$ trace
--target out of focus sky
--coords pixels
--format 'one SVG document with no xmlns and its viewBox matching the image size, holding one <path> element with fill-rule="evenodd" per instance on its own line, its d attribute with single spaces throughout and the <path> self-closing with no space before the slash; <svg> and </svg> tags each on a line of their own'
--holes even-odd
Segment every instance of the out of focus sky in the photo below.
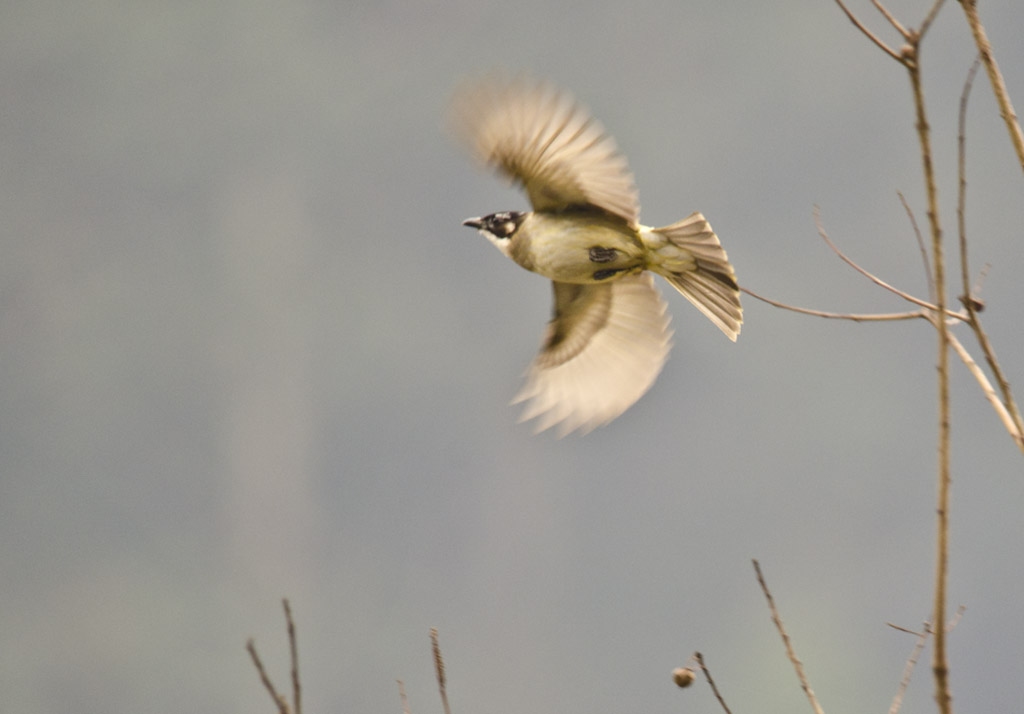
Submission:
<svg viewBox="0 0 1024 714">
<path fill-rule="evenodd" d="M 582 437 L 534 436 L 509 404 L 538 345 L 551 306 L 548 282 L 516 267 L 460 222 L 466 217 L 527 206 L 515 189 L 479 170 L 443 130 L 445 107 L 459 80 L 496 68 L 529 72 L 572 90 L 616 138 L 637 177 L 645 224 L 664 225 L 699 209 L 713 222 L 744 286 L 795 305 L 846 312 L 901 311 L 907 306 L 846 268 L 817 238 L 812 210 L 850 257 L 906 291 L 927 295 L 919 252 L 896 191 L 927 222 L 907 74 L 872 46 L 828 0 L 758 3 L 639 0 L 630 3 L 522 1 L 7 2 L 0 11 L 0 694 L 10 712 L 273 712 L 243 647 L 252 635 L 281 686 L 288 680 L 281 597 L 296 611 L 306 712 L 400 712 L 396 678 L 404 679 L 415 714 L 438 710 L 427 632 L 439 627 L 455 714 L 545 712 L 717 712 L 708 688 L 675 689 L 669 673 L 700 649 L 734 712 L 792 712 L 806 706 L 753 577 L 750 558 L 759 558 L 814 687 L 828 712 L 886 711 L 914 640 L 884 623 L 918 628 L 931 609 L 936 456 L 935 335 L 924 321 L 860 325 L 801 316 L 746 299 L 746 324 L 736 345 L 663 283 L 676 330 L 675 349 L 654 389 L 614 424 Z M 950 641 L 953 697 L 964 711 L 1014 711 L 1024 699 L 1023 460 L 961 363 L 954 361 L 951 604 L 968 606 Z M 983 284 L 986 326 L 1013 384 L 1024 385 L 1024 182 L 983 74 L 970 102 L 967 169 L 972 271 L 991 265 Z M 923 65 L 948 251 L 954 258 L 957 97 L 975 51 L 959 4 L 947 1 L 923 47 Z M 1016 0 L 991 0 L 980 9 L 1012 96 L 1024 107 L 1024 7 Z M 926 653 L 902 708 L 909 714 L 933 710 Z M 866 0 L 849 5 L 889 43 L 900 41 Z M 929 2 L 887 3 L 907 25 L 917 26 Z M 978 354 L 964 326 L 954 332 Z"/>
</svg>

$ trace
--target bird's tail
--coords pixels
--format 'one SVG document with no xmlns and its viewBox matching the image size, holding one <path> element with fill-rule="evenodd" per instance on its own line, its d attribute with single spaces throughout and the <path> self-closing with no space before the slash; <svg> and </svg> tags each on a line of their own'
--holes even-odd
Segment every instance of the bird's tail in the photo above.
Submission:
<svg viewBox="0 0 1024 714">
<path fill-rule="evenodd" d="M 743 320 L 739 289 L 733 268 L 713 229 L 701 213 L 695 212 L 686 218 L 666 227 L 642 230 L 642 236 L 651 256 L 649 268 L 663 276 L 732 340 L 736 340 Z"/>
</svg>

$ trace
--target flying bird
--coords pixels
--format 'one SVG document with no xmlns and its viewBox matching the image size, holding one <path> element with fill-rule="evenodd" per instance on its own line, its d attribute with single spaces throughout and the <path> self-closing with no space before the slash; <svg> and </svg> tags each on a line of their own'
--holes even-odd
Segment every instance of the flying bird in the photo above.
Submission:
<svg viewBox="0 0 1024 714">
<path fill-rule="evenodd" d="M 570 95 L 533 79 L 490 76 L 465 83 L 454 95 L 451 117 L 454 131 L 476 158 L 524 188 L 533 211 L 502 211 L 464 221 L 520 266 L 553 281 L 554 308 L 541 348 L 514 403 L 526 403 L 521 421 L 537 418 L 537 432 L 557 425 L 561 436 L 577 430 L 585 433 L 617 418 L 647 392 L 662 369 L 671 346 L 670 316 L 650 273 L 661 275 L 734 342 L 740 332 L 742 309 L 734 269 L 708 221 L 698 211 L 669 226 L 654 228 L 640 224 L 638 196 L 631 171 L 612 138 Z"/>
</svg>

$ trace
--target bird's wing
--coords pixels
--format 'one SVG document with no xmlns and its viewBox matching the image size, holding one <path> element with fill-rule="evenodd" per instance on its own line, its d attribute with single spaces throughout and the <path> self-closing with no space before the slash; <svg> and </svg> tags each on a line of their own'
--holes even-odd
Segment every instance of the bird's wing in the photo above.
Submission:
<svg viewBox="0 0 1024 714">
<path fill-rule="evenodd" d="M 512 403 L 527 402 L 521 421 L 539 417 L 537 432 L 559 424 L 561 436 L 578 429 L 585 433 L 616 418 L 637 401 L 652 385 L 666 360 L 671 344 L 670 316 L 649 272 L 599 284 L 573 284 L 554 282 L 554 316 L 549 324 L 542 348 L 528 372 L 527 383 Z"/>
<path fill-rule="evenodd" d="M 523 186 L 534 209 L 556 211 L 572 206 L 592 205 L 621 218 L 634 228 L 638 225 L 639 208 L 637 191 L 625 158 L 603 128 L 570 95 L 557 91 L 548 85 L 523 78 L 512 79 L 490 76 L 464 85 L 456 92 L 452 108 L 452 123 L 456 133 L 482 162 L 495 167 L 509 178 Z"/>
</svg>

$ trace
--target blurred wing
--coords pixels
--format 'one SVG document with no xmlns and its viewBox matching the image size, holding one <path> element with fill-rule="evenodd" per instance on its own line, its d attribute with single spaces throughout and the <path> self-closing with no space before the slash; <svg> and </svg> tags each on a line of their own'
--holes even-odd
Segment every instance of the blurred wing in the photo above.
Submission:
<svg viewBox="0 0 1024 714">
<path fill-rule="evenodd" d="M 520 421 L 538 418 L 537 432 L 560 424 L 560 436 L 579 429 L 585 433 L 616 418 L 632 405 L 652 386 L 669 353 L 671 333 L 666 307 L 648 272 L 601 284 L 580 284 L 554 283 L 554 316 L 549 325 L 542 349 L 529 370 L 527 383 L 512 403 L 528 402 Z"/>
<path fill-rule="evenodd" d="M 482 162 L 497 168 L 505 175 L 523 186 L 534 209 L 556 211 L 571 206 L 593 205 L 623 219 L 632 227 L 637 227 L 639 212 L 637 191 L 625 158 L 599 124 L 570 96 L 547 85 L 521 78 L 514 80 L 491 76 L 465 85 L 455 94 L 451 118 L 456 132 Z"/>
</svg>

